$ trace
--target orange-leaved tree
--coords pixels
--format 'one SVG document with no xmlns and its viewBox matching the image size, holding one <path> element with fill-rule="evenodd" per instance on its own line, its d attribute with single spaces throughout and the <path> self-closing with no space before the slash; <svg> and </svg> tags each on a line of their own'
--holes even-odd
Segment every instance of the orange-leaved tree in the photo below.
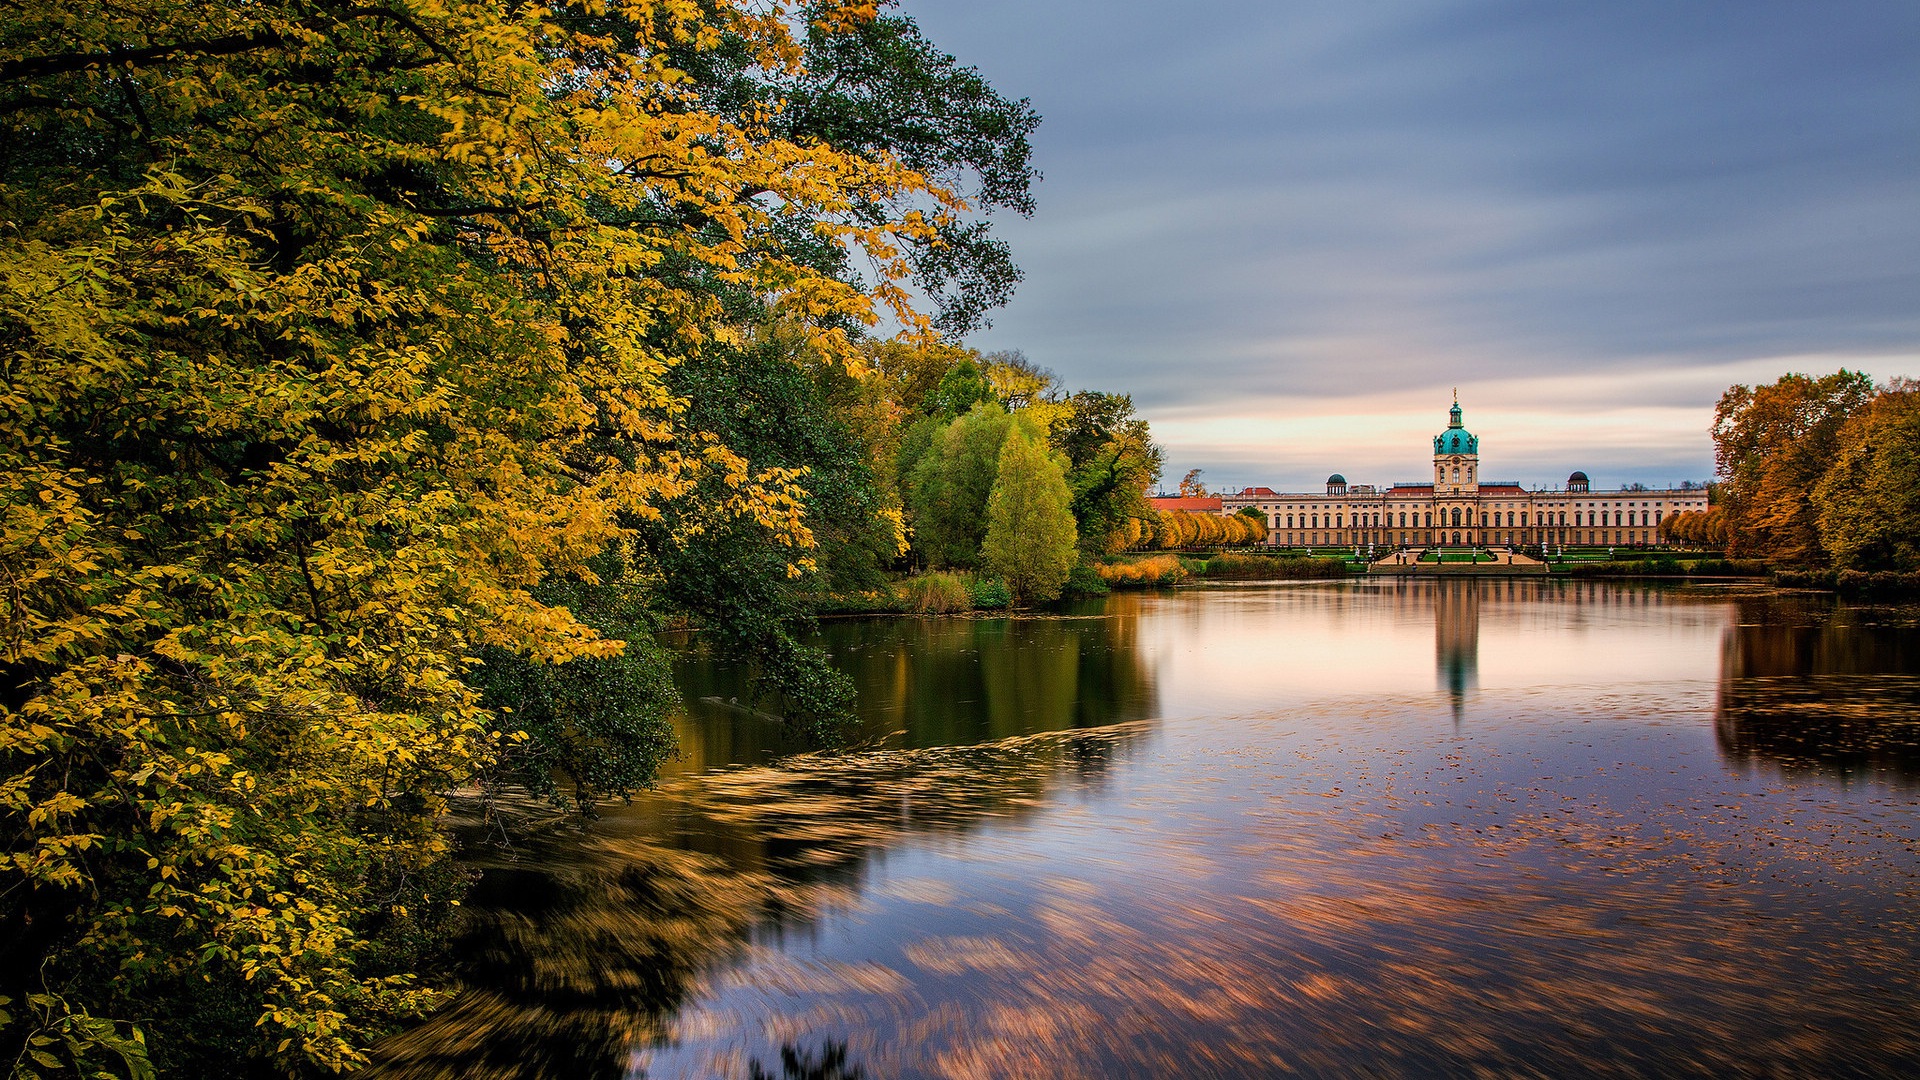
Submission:
<svg viewBox="0 0 1920 1080">
<path fill-rule="evenodd" d="M 1839 454 L 1812 492 L 1822 547 L 1838 568 L 1912 571 L 1920 568 L 1920 382 L 1897 377 L 1841 428 Z"/>
<path fill-rule="evenodd" d="M 1825 553 L 1819 543 L 1818 513 L 1812 499 L 1813 489 L 1839 455 L 1841 428 L 1874 394 L 1869 376 L 1843 370 L 1818 378 L 1791 373 L 1770 384 L 1731 387 L 1717 404 L 1713 428 L 1729 554 L 1801 565 L 1824 563 Z"/>
<path fill-rule="evenodd" d="M 775 3 L 606 0 L 552 7 L 445 0 L 263 0 L 245 5 L 132 0 L 117 4 L 13 5 L 0 14 L 0 366 L 0 619 L 0 1010 L 8 1058 L 34 1038 L 23 1070 L 140 1069 L 142 1020 L 162 1065 L 295 1072 L 353 1067 L 377 1032 L 438 1000 L 405 948 L 450 904 L 444 796 L 488 767 L 501 730 L 462 677 L 489 646 L 551 664 L 619 649 L 530 590 L 555 576 L 592 580 L 589 560 L 620 551 L 630 528 L 708 476 L 722 511 L 803 549 L 809 540 L 795 471 L 755 471 L 720 441 L 689 429 L 664 376 L 686 350 L 739 337 L 713 286 L 755 296 L 820 357 L 855 362 L 848 330 L 887 306 L 910 327 L 902 252 L 949 222 L 959 200 L 893 159 L 780 136 L 774 107 L 722 117 L 707 110 L 671 58 L 742 47 L 769 71 L 797 63 L 792 17 Z M 814 241 L 865 253 L 876 272 L 865 287 L 787 254 L 794 223 Z M 834 30 L 872 16 L 872 5 L 818 3 L 805 16 Z"/>
</svg>

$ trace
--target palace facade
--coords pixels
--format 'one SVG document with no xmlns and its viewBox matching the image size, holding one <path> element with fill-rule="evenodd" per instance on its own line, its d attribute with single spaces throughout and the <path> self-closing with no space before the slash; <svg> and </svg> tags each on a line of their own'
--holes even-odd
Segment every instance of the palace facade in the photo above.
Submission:
<svg viewBox="0 0 1920 1080">
<path fill-rule="evenodd" d="M 1463 427 L 1461 406 L 1454 400 L 1447 429 L 1433 439 L 1432 482 L 1396 483 L 1389 487 L 1349 483 L 1339 473 L 1328 477 L 1325 493 L 1281 493 L 1262 487 L 1220 497 L 1220 512 L 1231 514 L 1249 506 L 1259 508 L 1269 520 L 1269 544 L 1284 546 L 1384 547 L 1581 545 L 1654 546 L 1663 544 L 1659 524 L 1676 513 L 1707 510 L 1705 488 L 1592 492 L 1586 473 L 1574 472 L 1563 489 L 1528 489 L 1509 481 L 1485 480 L 1481 477 L 1477 438 Z"/>
</svg>

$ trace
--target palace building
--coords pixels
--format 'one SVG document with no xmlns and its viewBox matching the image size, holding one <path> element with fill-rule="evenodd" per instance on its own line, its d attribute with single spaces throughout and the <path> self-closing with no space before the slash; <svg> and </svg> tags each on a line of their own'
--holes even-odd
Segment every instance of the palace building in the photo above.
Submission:
<svg viewBox="0 0 1920 1080">
<path fill-rule="evenodd" d="M 1446 429 L 1433 439 L 1432 481 L 1390 485 L 1350 484 L 1339 473 L 1328 477 L 1325 493 L 1281 493 L 1262 487 L 1221 496 L 1219 512 L 1231 514 L 1249 506 L 1259 508 L 1269 520 L 1269 543 L 1280 546 L 1512 546 L 1555 545 L 1654 546 L 1662 544 L 1659 524 L 1676 513 L 1707 510 L 1705 488 L 1592 492 L 1585 472 L 1573 472 L 1564 489 L 1528 489 L 1515 482 L 1482 479 L 1477 437 L 1464 428 L 1457 396 Z"/>
</svg>

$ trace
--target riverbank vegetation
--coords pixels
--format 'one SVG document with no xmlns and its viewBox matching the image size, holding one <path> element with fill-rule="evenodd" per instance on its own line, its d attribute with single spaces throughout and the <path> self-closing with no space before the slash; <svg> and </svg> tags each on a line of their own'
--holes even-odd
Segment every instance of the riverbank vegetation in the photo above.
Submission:
<svg viewBox="0 0 1920 1080">
<path fill-rule="evenodd" d="M 1183 560 L 1172 554 L 1113 560 L 1098 564 L 1095 569 L 1104 583 L 1114 589 L 1131 589 L 1169 586 L 1185 582 L 1192 575 Z"/>
<path fill-rule="evenodd" d="M 1772 571 L 1766 563 L 1756 560 L 1732 560 L 1716 557 L 1685 558 L 1669 553 L 1659 553 L 1640 558 L 1624 558 L 1553 566 L 1553 571 L 1571 577 L 1700 577 L 1709 578 L 1732 577 L 1762 578 L 1770 576 Z"/>
<path fill-rule="evenodd" d="M 800 732 L 831 740 L 853 687 L 797 635 L 817 598 L 874 589 L 915 565 L 988 571 L 967 584 L 973 604 L 1038 599 L 1078 560 L 1122 549 L 1160 458 L 1126 396 L 1065 389 L 1018 356 L 984 357 L 955 345 L 1020 279 L 990 215 L 1031 210 L 1033 113 L 927 42 L 912 21 L 870 3 L 665 5 L 639 0 L 572 10 L 468 3 L 192 5 L 139 0 L 109 7 L 16 6 L 0 17 L 0 310 L 7 389 L 0 397 L 0 606 L 0 1052 L 26 1075 L 318 1075 L 360 1066 L 372 1040 L 443 1004 L 452 989 L 436 959 L 465 883 L 445 823 L 450 792 L 530 788 L 583 808 L 646 784 L 668 750 L 673 693 L 653 630 L 688 622 L 752 671 Z M 1002 533 L 1032 527 L 1036 545 L 988 544 L 999 472 Z"/>
<path fill-rule="evenodd" d="M 1347 560 L 1339 558 L 1318 557 L 1314 558 L 1224 552 L 1208 557 L 1198 571 L 1204 579 L 1246 581 L 1340 579 L 1349 575 Z"/>
</svg>

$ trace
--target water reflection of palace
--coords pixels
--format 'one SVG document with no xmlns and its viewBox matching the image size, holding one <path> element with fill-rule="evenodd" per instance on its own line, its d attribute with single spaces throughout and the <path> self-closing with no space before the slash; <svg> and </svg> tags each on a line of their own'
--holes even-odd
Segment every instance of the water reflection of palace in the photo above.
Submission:
<svg viewBox="0 0 1920 1080">
<path fill-rule="evenodd" d="M 1456 725 L 1462 720 L 1467 691 L 1477 688 L 1480 617 L 1480 582 L 1469 579 L 1440 579 L 1435 582 L 1434 614 L 1436 661 L 1440 685 L 1447 693 Z"/>
</svg>

